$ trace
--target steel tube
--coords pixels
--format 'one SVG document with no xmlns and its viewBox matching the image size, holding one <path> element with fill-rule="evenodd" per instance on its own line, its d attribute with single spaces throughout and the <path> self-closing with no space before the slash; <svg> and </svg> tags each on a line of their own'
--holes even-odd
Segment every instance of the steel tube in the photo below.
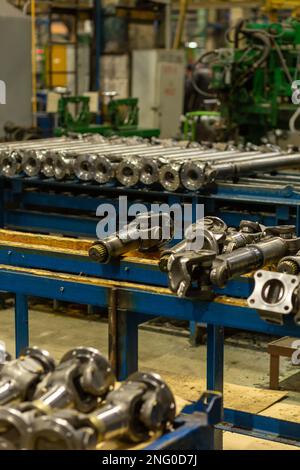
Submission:
<svg viewBox="0 0 300 470">
<path fill-rule="evenodd" d="M 184 157 L 183 159 L 173 162 L 167 164 L 162 166 L 159 171 L 159 180 L 161 184 L 164 188 L 169 191 L 175 191 L 181 187 L 181 181 L 180 176 L 182 167 L 185 163 Z M 190 160 L 192 159 L 195 165 L 194 166 L 198 168 L 198 177 L 200 177 L 200 167 L 203 174 L 203 164 L 210 162 L 215 158 L 223 160 L 236 158 L 239 156 L 244 156 L 247 152 L 241 152 L 237 150 L 230 150 L 228 151 L 219 151 L 212 153 L 203 154 L 200 160 L 199 158 L 199 154 L 189 158 L 189 163 L 191 164 Z"/>
<path fill-rule="evenodd" d="M 186 189 L 194 191 L 199 189 L 203 186 L 205 175 L 205 169 L 207 165 L 213 164 L 218 161 L 227 162 L 228 160 L 231 164 L 236 161 L 253 161 L 253 159 L 262 158 L 266 158 L 270 156 L 275 156 L 276 152 L 271 152 L 267 153 L 254 151 L 252 152 L 241 152 L 234 154 L 228 154 L 224 153 L 219 155 L 215 153 L 210 159 L 206 158 L 205 163 L 202 159 L 198 161 L 189 162 L 185 162 L 182 166 L 180 173 L 180 177 L 182 184 Z M 204 166 L 204 162 L 206 165 Z"/>
<path fill-rule="evenodd" d="M 137 155 L 130 156 L 126 159 L 121 160 L 116 172 L 116 177 L 121 184 L 125 186 L 133 186 L 138 182 L 143 174 L 143 179 L 147 180 L 145 173 L 151 173 L 152 170 L 148 169 L 151 161 L 154 169 L 153 174 L 157 166 L 153 165 L 153 163 L 163 159 L 163 163 L 171 161 L 181 161 L 185 158 L 194 158 L 203 153 L 208 154 L 214 153 L 216 150 L 205 150 L 197 148 L 193 148 L 183 149 L 174 147 L 162 150 L 158 149 L 148 152 L 148 150 L 141 152 Z M 152 178 L 151 185 L 154 182 Z M 159 181 L 156 176 L 156 181 Z M 144 165 L 146 160 L 146 166 Z"/>
<path fill-rule="evenodd" d="M 274 170 L 280 168 L 284 168 L 296 166 L 300 164 L 300 153 L 296 153 L 294 154 L 286 154 L 256 159 L 252 159 L 242 162 L 222 163 L 224 164 L 212 165 L 206 172 L 206 182 L 211 182 L 221 178 L 230 177 L 236 177 L 236 176 L 254 173 L 263 170 Z"/>
</svg>

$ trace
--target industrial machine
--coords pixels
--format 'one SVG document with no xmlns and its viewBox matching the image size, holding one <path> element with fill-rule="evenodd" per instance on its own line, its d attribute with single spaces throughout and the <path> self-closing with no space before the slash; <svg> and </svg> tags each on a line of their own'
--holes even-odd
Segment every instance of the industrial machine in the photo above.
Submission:
<svg viewBox="0 0 300 470">
<path fill-rule="evenodd" d="M 59 101 L 58 108 L 58 127 L 55 131 L 55 135 L 58 136 L 74 132 L 81 133 L 94 133 L 106 136 L 118 135 L 123 137 L 134 136 L 138 136 L 146 138 L 159 137 L 160 132 L 158 128 L 139 128 L 139 107 L 137 98 L 128 98 L 116 99 L 117 92 L 107 92 L 103 94 L 109 97 L 109 102 L 107 106 L 107 114 L 104 125 L 92 124 L 92 114 L 90 111 L 90 97 L 86 96 L 62 96 Z"/>
<path fill-rule="evenodd" d="M 266 138 L 270 133 L 277 138 L 282 137 L 286 131 L 296 132 L 299 105 L 291 98 L 298 90 L 300 31 L 300 23 L 295 17 L 284 23 L 252 23 L 248 21 L 242 20 L 229 31 L 227 35 L 230 47 L 206 52 L 196 62 L 209 66 L 212 71 L 212 78 L 209 92 L 201 90 L 194 79 L 194 88 L 201 94 L 210 98 L 218 98 L 220 102 L 220 109 L 223 120 L 223 140 L 240 137 L 252 142 L 260 142 L 262 138 Z"/>
</svg>

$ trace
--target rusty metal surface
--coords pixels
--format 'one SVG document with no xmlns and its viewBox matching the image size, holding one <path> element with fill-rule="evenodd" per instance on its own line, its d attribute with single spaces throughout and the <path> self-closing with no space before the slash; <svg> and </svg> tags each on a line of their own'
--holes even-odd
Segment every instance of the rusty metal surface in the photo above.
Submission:
<svg viewBox="0 0 300 470">
<path fill-rule="evenodd" d="M 54 272 L 45 270 L 24 268 L 7 265 L 0 265 L 0 273 L 3 271 L 17 272 L 41 277 L 46 278 L 60 280 L 68 282 L 73 282 L 97 286 L 109 289 L 116 288 L 122 289 L 122 290 L 118 304 L 121 308 L 128 308 L 128 298 L 130 298 L 130 290 L 136 290 L 148 292 L 161 295 L 175 296 L 168 288 L 153 286 L 144 284 L 140 284 L 122 281 L 107 280 L 98 278 Z M 246 300 L 221 295 L 216 297 L 211 301 L 217 303 L 248 308 Z"/>
<path fill-rule="evenodd" d="M 80 239 L 68 237 L 62 237 L 47 235 L 22 232 L 0 229 L 0 246 L 8 247 L 10 248 L 14 247 L 37 252 L 50 252 L 75 256 L 88 257 L 88 251 L 94 240 L 88 239 Z M 121 258 L 121 260 L 132 263 L 151 265 L 158 265 L 159 253 L 146 253 L 132 252 Z"/>
</svg>

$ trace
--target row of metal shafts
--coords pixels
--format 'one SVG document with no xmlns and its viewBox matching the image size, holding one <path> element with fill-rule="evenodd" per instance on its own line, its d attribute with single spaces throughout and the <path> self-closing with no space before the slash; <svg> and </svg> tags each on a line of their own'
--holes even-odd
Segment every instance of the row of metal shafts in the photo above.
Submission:
<svg viewBox="0 0 300 470">
<path fill-rule="evenodd" d="M 269 147 L 250 147 L 241 149 L 228 145 L 205 146 L 196 143 L 178 142 L 167 140 L 159 140 L 152 142 L 138 138 L 118 138 L 106 139 L 100 136 L 87 136 L 77 139 L 72 139 L 65 137 L 23 142 L 8 143 L 0 145 L 0 175 L 8 177 L 23 175 L 34 177 L 40 176 L 59 180 L 77 178 L 82 181 L 103 184 L 116 181 L 127 188 L 140 184 L 150 187 L 159 183 L 166 191 L 175 191 L 181 188 L 195 191 L 218 180 L 252 174 L 263 171 L 267 172 L 282 168 L 295 167 L 300 164 L 300 153 L 296 151 L 283 152 L 279 148 Z"/>
</svg>

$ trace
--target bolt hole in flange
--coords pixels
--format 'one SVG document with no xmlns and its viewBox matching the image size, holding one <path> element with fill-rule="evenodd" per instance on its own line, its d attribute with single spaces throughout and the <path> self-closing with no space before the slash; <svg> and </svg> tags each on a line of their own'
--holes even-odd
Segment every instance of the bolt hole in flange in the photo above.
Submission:
<svg viewBox="0 0 300 470">
<path fill-rule="evenodd" d="M 272 279 L 267 281 L 264 285 L 262 289 L 262 298 L 265 303 L 270 305 L 274 305 L 279 303 L 284 297 L 285 293 L 285 289 L 284 285 L 280 280 L 276 279 Z M 283 309 L 287 310 L 290 308 L 286 305 Z"/>
<path fill-rule="evenodd" d="M 124 167 L 122 172 L 123 174 L 123 176 L 128 177 L 134 176 L 133 175 L 133 170 L 129 167 Z"/>
<path fill-rule="evenodd" d="M 168 172 L 166 172 L 165 175 L 165 180 L 168 182 L 173 183 L 175 178 L 173 174 L 174 173 Z"/>
<path fill-rule="evenodd" d="M 198 175 L 196 171 L 192 170 L 191 169 L 188 173 L 188 178 L 193 181 L 196 181 L 198 179 Z"/>
<path fill-rule="evenodd" d="M 144 166 L 144 172 L 148 175 L 152 176 L 153 174 L 153 167 L 152 169 L 151 165 L 148 164 Z"/>
</svg>

